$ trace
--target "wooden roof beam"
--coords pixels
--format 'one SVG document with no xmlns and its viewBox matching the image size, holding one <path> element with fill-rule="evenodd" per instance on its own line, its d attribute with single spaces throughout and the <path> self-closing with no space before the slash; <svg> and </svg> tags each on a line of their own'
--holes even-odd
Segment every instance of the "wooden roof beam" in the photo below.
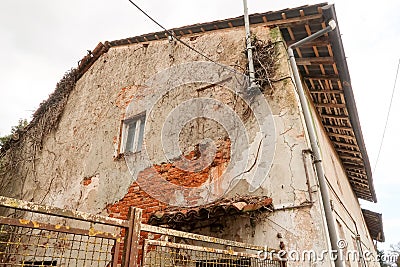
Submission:
<svg viewBox="0 0 400 267">
<path fill-rule="evenodd" d="M 336 150 L 344 153 L 353 154 L 351 153 L 357 154 L 361 154 L 360 151 L 352 150 L 348 149 L 344 149 L 338 148 Z"/>
<path fill-rule="evenodd" d="M 297 17 L 285 19 L 269 21 L 265 22 L 264 21 L 264 25 L 269 26 L 279 26 L 282 28 L 292 27 L 298 25 L 305 24 L 303 23 L 308 23 L 313 20 L 322 20 L 323 16 L 322 14 L 313 14 L 315 15 L 310 15 L 302 17 Z"/>
<path fill-rule="evenodd" d="M 335 61 L 333 57 L 312 57 L 310 58 L 297 58 L 296 61 L 297 65 L 305 65 L 320 64 L 324 64 L 331 65 L 335 63 Z"/>
<path fill-rule="evenodd" d="M 356 149 L 359 149 L 359 146 L 352 144 L 344 143 L 336 141 L 331 141 L 335 144 L 334 145 L 338 146 L 342 146 Z"/>
<path fill-rule="evenodd" d="M 343 94 L 343 91 L 341 90 L 310 90 L 309 89 L 310 93 L 315 94 Z"/>
<path fill-rule="evenodd" d="M 350 170 L 347 170 L 345 171 L 353 175 L 361 175 L 365 177 L 365 179 L 366 179 L 365 175 L 366 177 L 366 173 L 362 173 Z"/>
<path fill-rule="evenodd" d="M 348 173 L 348 174 L 350 178 L 350 180 L 363 184 L 367 184 L 368 182 L 367 178 L 363 179 L 365 178 L 362 178 L 356 177 Z"/>
<path fill-rule="evenodd" d="M 325 46 L 329 45 L 329 41 L 327 37 L 326 36 L 322 36 L 312 41 L 302 44 L 301 48 L 302 47 L 307 48 L 311 48 L 315 46 Z M 289 47 L 292 43 L 293 44 L 299 40 L 291 40 L 293 41 L 288 41 L 287 44 Z"/>
<path fill-rule="evenodd" d="M 336 103 L 316 103 L 314 104 L 316 107 L 323 108 L 321 107 L 336 108 L 346 108 L 346 104 Z"/>
<path fill-rule="evenodd" d="M 365 171 L 365 168 L 363 167 L 352 165 L 348 164 L 344 164 L 344 166 L 346 169 L 347 170 L 351 170 L 349 169 L 356 170 Z"/>
<path fill-rule="evenodd" d="M 368 184 L 361 183 L 350 179 L 350 181 L 349 182 L 353 184 L 355 184 L 363 188 L 368 188 L 369 190 L 369 188 Z"/>
<path fill-rule="evenodd" d="M 320 116 L 323 118 L 332 119 L 347 120 L 349 121 L 349 117 L 347 115 L 343 115 L 329 114 L 321 114 L 320 112 Z"/>
<path fill-rule="evenodd" d="M 329 133 L 327 134 L 331 137 L 334 137 L 346 139 L 350 139 L 356 141 L 356 138 L 352 136 L 348 135 L 333 133 Z"/>
<path fill-rule="evenodd" d="M 325 124 L 324 126 L 331 129 L 342 130 L 349 131 L 353 131 L 353 128 L 351 127 L 345 126 L 333 125 L 329 125 Z"/>
<path fill-rule="evenodd" d="M 334 74 L 333 75 L 331 74 L 332 75 L 327 74 L 323 75 L 311 75 L 313 74 L 309 75 L 303 76 L 304 79 L 323 80 L 340 80 L 339 76 Z"/>
<path fill-rule="evenodd" d="M 343 155 L 343 154 L 339 152 L 339 154 L 340 158 L 352 161 L 363 162 L 363 159 L 361 158 L 351 156 Z"/>
</svg>

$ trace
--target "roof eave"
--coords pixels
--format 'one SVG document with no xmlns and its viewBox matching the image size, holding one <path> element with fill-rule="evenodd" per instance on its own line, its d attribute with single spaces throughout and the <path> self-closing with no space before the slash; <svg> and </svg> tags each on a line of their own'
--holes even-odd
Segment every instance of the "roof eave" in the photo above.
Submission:
<svg viewBox="0 0 400 267">
<path fill-rule="evenodd" d="M 343 85 L 344 95 L 346 102 L 347 109 L 349 113 L 349 118 L 354 131 L 355 136 L 362 156 L 370 188 L 370 191 L 373 202 L 377 203 L 377 199 L 373 183 L 372 173 L 369 159 L 363 136 L 355 100 L 354 96 L 348 67 L 343 45 L 339 28 L 338 24 L 335 31 L 330 32 L 329 37 L 335 56 L 341 58 L 341 60 L 337 60 L 337 65 L 339 72 L 340 79 L 343 81 Z M 322 7 L 323 15 L 328 21 L 332 19 L 337 22 L 336 11 L 335 13 L 334 5 L 327 5 Z"/>
<path fill-rule="evenodd" d="M 367 225 L 368 230 L 370 234 L 371 238 L 379 242 L 385 242 L 385 237 L 383 229 L 383 225 L 382 214 L 371 211 L 370 210 L 362 209 L 362 213 L 365 221 Z"/>
</svg>

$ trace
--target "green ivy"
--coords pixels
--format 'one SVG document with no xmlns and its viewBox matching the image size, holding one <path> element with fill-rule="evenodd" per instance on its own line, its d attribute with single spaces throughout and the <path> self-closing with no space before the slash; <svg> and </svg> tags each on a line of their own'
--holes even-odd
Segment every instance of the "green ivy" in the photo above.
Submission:
<svg viewBox="0 0 400 267">
<path fill-rule="evenodd" d="M 17 133 L 18 135 L 18 132 L 23 130 L 28 124 L 28 123 L 27 119 L 20 119 L 17 126 L 13 126 L 11 129 L 11 133 L 7 135 L 0 137 L 0 147 L 1 147 L 5 144 L 9 142 Z"/>
</svg>

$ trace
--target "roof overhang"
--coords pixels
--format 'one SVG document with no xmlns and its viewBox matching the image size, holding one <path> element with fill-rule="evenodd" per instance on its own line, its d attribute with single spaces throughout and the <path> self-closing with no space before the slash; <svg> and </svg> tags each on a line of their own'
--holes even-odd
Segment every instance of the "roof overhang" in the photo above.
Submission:
<svg viewBox="0 0 400 267">
<path fill-rule="evenodd" d="M 362 212 L 368 229 L 371 237 L 373 239 L 380 242 L 385 242 L 385 238 L 383 230 L 382 214 L 376 213 L 362 208 Z"/>
</svg>

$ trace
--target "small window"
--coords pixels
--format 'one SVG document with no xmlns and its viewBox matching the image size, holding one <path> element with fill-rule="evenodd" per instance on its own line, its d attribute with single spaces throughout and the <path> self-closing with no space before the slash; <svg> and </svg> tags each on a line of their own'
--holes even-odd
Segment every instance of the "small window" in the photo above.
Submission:
<svg viewBox="0 0 400 267">
<path fill-rule="evenodd" d="M 128 119 L 124 121 L 123 139 L 124 141 L 123 147 L 123 151 L 121 152 L 128 153 L 133 153 L 141 151 L 144 136 L 145 118 L 146 118 L 145 114 L 143 114 L 132 118 Z"/>
</svg>

